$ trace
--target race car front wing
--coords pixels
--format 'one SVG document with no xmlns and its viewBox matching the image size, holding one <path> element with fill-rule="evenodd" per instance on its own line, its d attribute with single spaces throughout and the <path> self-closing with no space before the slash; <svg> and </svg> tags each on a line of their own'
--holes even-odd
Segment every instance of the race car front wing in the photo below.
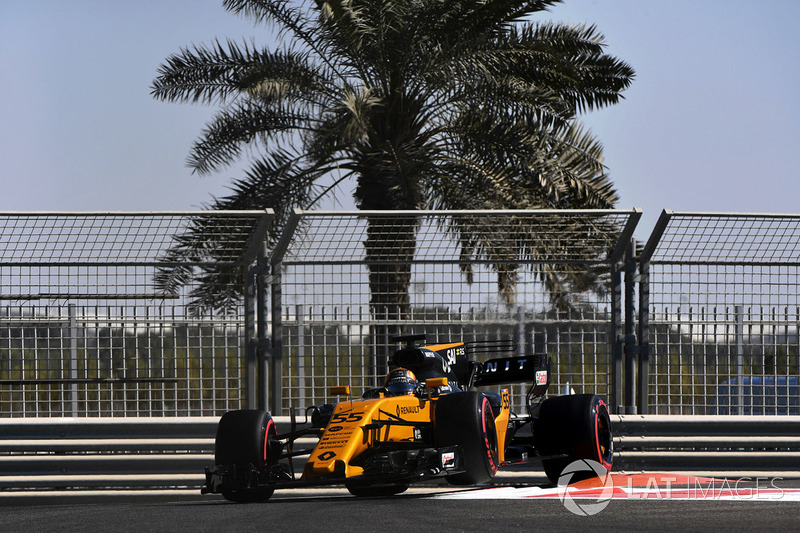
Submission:
<svg viewBox="0 0 800 533">
<path fill-rule="evenodd" d="M 463 465 L 463 452 L 460 446 L 451 446 L 436 448 L 415 446 L 412 444 L 382 448 L 375 448 L 353 459 L 352 464 L 360 466 L 364 469 L 363 474 L 346 478 L 343 469 L 336 470 L 328 476 L 322 476 L 311 479 L 294 479 L 286 464 L 280 464 L 260 469 L 253 465 L 219 465 L 205 469 L 206 482 L 201 490 L 201 494 L 220 493 L 228 489 L 238 490 L 247 489 L 278 489 L 341 484 L 345 482 L 365 485 L 395 483 L 409 483 L 458 474 L 465 472 Z"/>
</svg>

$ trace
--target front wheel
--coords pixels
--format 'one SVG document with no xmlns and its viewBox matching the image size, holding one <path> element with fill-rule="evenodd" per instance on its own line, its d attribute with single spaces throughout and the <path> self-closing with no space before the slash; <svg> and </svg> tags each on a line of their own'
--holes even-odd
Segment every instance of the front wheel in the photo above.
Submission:
<svg viewBox="0 0 800 533">
<path fill-rule="evenodd" d="M 225 413 L 218 424 L 215 443 L 215 465 L 234 466 L 240 471 L 245 472 L 254 469 L 261 473 L 278 462 L 279 450 L 276 445 L 277 441 L 277 431 L 273 420 L 267 412 L 256 410 L 238 410 Z M 242 486 L 234 488 L 222 488 L 222 495 L 228 500 L 241 503 L 263 502 L 271 497 L 275 490 L 267 488 Z"/>
<path fill-rule="evenodd" d="M 434 416 L 434 429 L 436 445 L 440 447 L 460 445 L 463 451 L 463 465 L 467 472 L 446 476 L 449 483 L 456 485 L 466 485 L 483 483 L 492 479 L 498 468 L 498 442 L 494 416 L 488 398 L 480 392 L 461 392 L 440 396 L 436 402 Z"/>
<path fill-rule="evenodd" d="M 611 471 L 613 459 L 613 440 L 609 412 L 606 404 L 598 395 L 589 394 L 579 395 L 566 395 L 548 399 L 542 403 L 538 418 L 534 425 L 534 443 L 540 455 L 567 455 L 564 457 L 544 460 L 543 465 L 546 475 L 552 483 L 557 484 L 562 473 L 569 464 L 578 460 L 592 460 L 598 465 L 592 465 L 597 471 L 584 468 L 572 475 L 571 480 L 575 481 L 596 476 L 601 471 Z"/>
</svg>

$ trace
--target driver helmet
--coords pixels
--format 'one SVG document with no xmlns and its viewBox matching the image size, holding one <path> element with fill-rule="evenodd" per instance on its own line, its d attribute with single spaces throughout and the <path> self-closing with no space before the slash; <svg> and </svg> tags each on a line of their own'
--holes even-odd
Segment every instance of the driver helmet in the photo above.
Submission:
<svg viewBox="0 0 800 533">
<path fill-rule="evenodd" d="M 412 395 L 418 384 L 417 380 L 413 372 L 401 367 L 392 370 L 386 375 L 384 386 L 388 395 L 392 396 L 403 395 Z"/>
</svg>

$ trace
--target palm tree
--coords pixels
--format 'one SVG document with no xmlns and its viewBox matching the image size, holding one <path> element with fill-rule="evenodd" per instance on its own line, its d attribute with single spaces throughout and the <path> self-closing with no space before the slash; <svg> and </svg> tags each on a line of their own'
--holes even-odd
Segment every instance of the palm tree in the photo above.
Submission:
<svg viewBox="0 0 800 533">
<path fill-rule="evenodd" d="M 213 201 L 214 209 L 274 208 L 279 222 L 294 208 L 312 208 L 337 185 L 352 182 L 356 205 L 361 210 L 612 208 L 618 197 L 603 167 L 601 144 L 577 121 L 579 113 L 617 103 L 635 75 L 629 65 L 605 53 L 604 38 L 595 27 L 529 22 L 528 17 L 548 9 L 560 0 L 300 0 L 224 0 L 226 10 L 278 28 L 278 42 L 271 50 L 229 42 L 189 48 L 169 57 L 161 67 L 151 91 L 160 100 L 216 105 L 220 108 L 191 150 L 189 165 L 198 175 L 220 170 L 247 154 L 253 163 L 244 176 L 234 182 L 230 195 Z M 402 225 L 381 223 L 382 218 L 369 218 L 366 245 L 373 315 L 390 321 L 403 317 L 408 309 L 408 287 L 418 221 L 411 217 Z M 471 228 L 453 220 L 448 229 L 460 241 L 464 254 L 492 259 L 492 245 Z M 497 264 L 500 291 L 510 295 L 516 273 L 513 266 Z M 564 286 L 544 269 L 539 274 L 552 286 Z M 527 245 L 525 254 L 547 253 Z M 394 261 L 381 260 L 390 246 Z"/>
</svg>

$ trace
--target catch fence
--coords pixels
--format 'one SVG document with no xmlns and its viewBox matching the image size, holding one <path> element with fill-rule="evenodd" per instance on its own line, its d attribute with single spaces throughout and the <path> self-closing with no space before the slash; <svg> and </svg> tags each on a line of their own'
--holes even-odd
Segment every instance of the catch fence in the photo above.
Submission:
<svg viewBox="0 0 800 533">
<path fill-rule="evenodd" d="M 800 316 L 800 216 L 769 214 L 695 213 L 664 211 L 640 258 L 641 282 L 640 369 L 645 385 L 639 391 L 639 412 L 657 414 L 800 415 L 800 373 L 798 367 Z"/>
<path fill-rule="evenodd" d="M 520 354 L 547 354 L 553 359 L 551 394 L 594 391 L 608 398 L 613 410 L 621 414 L 800 415 L 800 215 L 664 212 L 646 244 L 634 247 L 631 237 L 642 212 L 635 210 L 349 212 L 295 211 L 267 246 L 271 211 L 163 213 L 0 213 L 0 417 L 218 416 L 229 409 L 261 406 L 278 414 L 332 400 L 327 393 L 330 385 L 350 384 L 355 393 L 382 383 L 397 334 L 425 334 L 428 342 L 514 340 Z M 511 389 L 514 408 L 521 409 L 525 389 L 520 385 Z M 476 353 L 480 361 L 498 354 Z"/>
<path fill-rule="evenodd" d="M 0 213 L 0 417 L 192 416 L 218 414 L 241 405 L 247 359 L 244 308 L 241 298 L 221 311 L 204 305 L 195 280 L 215 274 L 220 280 L 219 293 L 242 296 L 245 270 L 261 251 L 270 212 L 133 213 Z M 204 237 L 201 244 L 186 238 L 201 231 Z"/>
<path fill-rule="evenodd" d="M 359 391 L 382 384 L 390 355 L 399 346 L 390 339 L 395 334 L 424 334 L 429 343 L 486 340 L 515 340 L 520 354 L 547 354 L 553 358 L 553 390 L 595 391 L 608 397 L 616 397 L 614 369 L 621 358 L 621 273 L 619 267 L 640 214 L 639 210 L 561 211 L 296 212 L 287 226 L 289 230 L 271 256 L 281 299 L 273 303 L 274 314 L 273 331 L 279 332 L 283 358 L 281 368 L 283 395 L 271 398 L 273 411 L 331 401 L 327 392 L 330 385 L 347 384 Z M 521 408 L 527 391 L 520 385 L 511 388 L 514 407 Z M 476 358 L 482 361 L 493 354 L 478 354 Z"/>
</svg>

